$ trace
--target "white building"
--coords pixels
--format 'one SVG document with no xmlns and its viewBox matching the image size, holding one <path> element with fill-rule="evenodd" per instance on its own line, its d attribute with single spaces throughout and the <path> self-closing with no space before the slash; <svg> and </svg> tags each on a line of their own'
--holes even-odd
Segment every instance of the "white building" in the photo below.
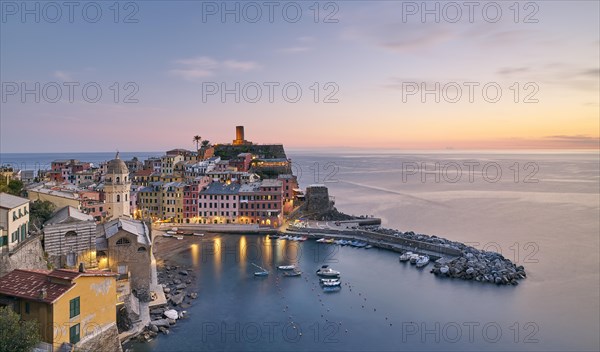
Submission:
<svg viewBox="0 0 600 352">
<path fill-rule="evenodd" d="M 27 199 L 15 196 L 5 193 L 0 193 L 0 252 L 6 251 L 10 251 L 21 242 L 25 241 L 28 235 L 29 227 L 29 200 Z"/>
</svg>

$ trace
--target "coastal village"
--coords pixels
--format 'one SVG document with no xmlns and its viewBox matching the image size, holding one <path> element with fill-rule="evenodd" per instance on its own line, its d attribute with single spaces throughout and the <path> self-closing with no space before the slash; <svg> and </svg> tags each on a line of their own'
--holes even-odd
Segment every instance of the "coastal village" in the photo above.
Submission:
<svg viewBox="0 0 600 352">
<path fill-rule="evenodd" d="M 186 310 L 200 295 L 194 290 L 195 274 L 191 268 L 180 267 L 155 258 L 155 244 L 169 237 L 172 242 L 187 236 L 202 236 L 206 233 L 253 233 L 296 240 L 317 239 L 317 242 L 366 248 L 376 247 L 403 253 L 400 258 L 422 267 L 435 260 L 431 272 L 438 276 L 510 285 L 525 277 L 525 271 L 497 253 L 483 251 L 441 238 L 382 228 L 380 219 L 365 216 L 355 217 L 338 212 L 326 186 L 318 184 L 301 189 L 282 145 L 255 144 L 245 139 L 244 126 L 237 126 L 232 143 L 214 144 L 195 135 L 196 150 L 173 149 L 158 158 L 122 160 L 117 152 L 114 159 L 97 165 L 74 159 L 53 161 L 47 171 L 18 170 L 8 165 L 1 167 L 0 184 L 4 187 L 0 197 L 0 308 L 10 308 L 23 321 L 37 321 L 40 341 L 35 349 L 41 351 L 109 350 L 122 351 L 122 343 L 135 338 L 144 342 L 169 332 L 169 327 L 188 315 Z"/>
<path fill-rule="evenodd" d="M 37 348 L 42 351 L 98 350 L 94 346 L 103 346 L 102 350 L 121 350 L 121 343 L 140 334 L 145 328 L 151 336 L 159 332 L 168 333 L 167 327 L 185 313 L 166 309 L 167 305 L 185 307 L 198 293 L 182 291 L 194 276 L 191 271 L 180 270 L 172 288 L 160 286 L 153 251 L 153 229 L 165 224 L 175 226 L 193 225 L 208 231 L 234 231 L 255 233 L 278 230 L 305 199 L 304 192 L 300 189 L 282 145 L 255 144 L 245 139 L 243 126 L 237 126 L 235 138 L 231 143 L 214 145 L 198 136 L 193 137 L 198 150 L 173 149 L 158 158 L 122 160 L 117 152 L 114 159 L 98 165 L 74 159 L 53 161 L 48 170 L 18 170 L 8 165 L 1 167 L 1 180 L 8 190 L 17 180 L 23 187 L 16 194 L 0 193 L 0 307 L 11 307 L 24 320 L 36 320 L 39 324 L 41 342 Z M 329 196 L 317 185 L 314 204 L 329 206 Z M 160 315 L 150 326 L 150 312 Z"/>
</svg>

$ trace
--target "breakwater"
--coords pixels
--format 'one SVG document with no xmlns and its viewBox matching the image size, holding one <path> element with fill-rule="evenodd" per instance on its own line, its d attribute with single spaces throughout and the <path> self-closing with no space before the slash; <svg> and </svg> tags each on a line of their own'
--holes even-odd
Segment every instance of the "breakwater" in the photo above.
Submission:
<svg viewBox="0 0 600 352">
<path fill-rule="evenodd" d="M 435 262 L 430 272 L 437 276 L 456 279 L 469 280 L 500 285 L 517 285 L 519 281 L 527 277 L 524 266 L 518 266 L 498 253 L 480 250 L 462 243 L 435 236 L 406 232 L 378 227 L 370 229 L 344 229 L 294 228 L 285 232 L 291 235 L 301 235 L 313 238 L 328 237 L 341 239 L 365 241 L 373 246 L 394 251 L 401 253 L 409 251 L 430 256 Z"/>
</svg>

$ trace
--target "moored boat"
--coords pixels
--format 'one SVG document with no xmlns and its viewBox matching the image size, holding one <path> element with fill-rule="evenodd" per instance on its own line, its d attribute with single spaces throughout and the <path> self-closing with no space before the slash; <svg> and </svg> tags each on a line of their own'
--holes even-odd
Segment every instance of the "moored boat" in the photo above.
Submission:
<svg viewBox="0 0 600 352">
<path fill-rule="evenodd" d="M 174 236 L 177 240 L 183 240 L 183 236 L 181 235 L 178 235 Z"/>
<path fill-rule="evenodd" d="M 333 292 L 337 292 L 341 290 L 341 286 L 324 286 L 323 289 L 324 292 L 328 292 L 329 293 Z"/>
<path fill-rule="evenodd" d="M 329 265 L 323 265 L 321 268 L 316 271 L 316 274 L 323 277 L 338 277 L 340 276 L 340 272 L 332 269 L 327 266 Z"/>
<path fill-rule="evenodd" d="M 416 254 L 412 254 L 409 260 L 411 264 L 416 264 L 417 261 L 420 257 L 420 255 Z"/>
<path fill-rule="evenodd" d="M 166 233 L 161 236 L 165 237 L 173 237 L 173 235 L 168 233 Z"/>
<path fill-rule="evenodd" d="M 296 266 L 292 264 L 293 265 L 283 265 L 276 267 L 280 270 L 292 270 L 296 269 Z"/>
<path fill-rule="evenodd" d="M 269 275 L 268 271 L 260 271 L 258 272 L 254 272 L 254 276 L 262 277 L 267 276 Z"/>
<path fill-rule="evenodd" d="M 416 265 L 418 268 L 424 267 L 428 264 L 430 260 L 429 256 L 425 255 L 423 255 L 417 260 Z"/>
<path fill-rule="evenodd" d="M 399 261 L 404 262 L 409 261 L 411 257 L 414 254 L 410 251 L 406 251 L 408 252 L 405 252 L 399 256 Z"/>
<path fill-rule="evenodd" d="M 292 270 L 294 271 L 287 271 L 282 274 L 286 277 L 299 277 L 302 273 L 303 272 L 296 270 Z"/>
<path fill-rule="evenodd" d="M 202 233 L 193 233 L 194 236 L 204 236 L 204 234 Z"/>
</svg>

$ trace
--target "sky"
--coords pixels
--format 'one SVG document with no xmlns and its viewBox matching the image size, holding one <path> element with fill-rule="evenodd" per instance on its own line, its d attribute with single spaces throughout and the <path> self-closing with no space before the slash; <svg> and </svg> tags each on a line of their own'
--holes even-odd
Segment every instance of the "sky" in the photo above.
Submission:
<svg viewBox="0 0 600 352">
<path fill-rule="evenodd" d="M 0 5 L 0 80 L 2 84 L 0 112 L 0 153 L 20 152 L 153 151 L 178 147 L 192 149 L 194 134 L 216 143 L 232 142 L 236 125 L 245 125 L 246 138 L 256 143 L 284 143 L 288 148 L 489 149 L 597 149 L 600 145 L 600 38 L 599 1 L 503 1 L 489 2 L 403 1 L 307 1 L 285 2 L 140 1 L 50 2 L 1 0 Z"/>
</svg>

